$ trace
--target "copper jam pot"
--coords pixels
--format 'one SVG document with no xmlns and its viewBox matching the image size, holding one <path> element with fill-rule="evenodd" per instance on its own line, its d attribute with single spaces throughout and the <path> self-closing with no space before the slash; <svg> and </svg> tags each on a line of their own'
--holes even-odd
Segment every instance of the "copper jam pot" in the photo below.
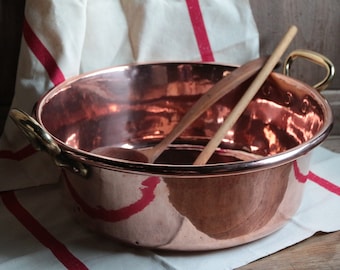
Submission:
<svg viewBox="0 0 340 270">
<path fill-rule="evenodd" d="M 104 155 L 113 147 L 145 148 L 156 144 L 173 128 L 198 97 L 234 68 L 223 64 L 187 63 L 153 63 L 115 67 L 81 75 L 63 82 L 43 96 L 37 104 L 35 114 L 38 123 L 12 111 L 12 116 L 34 144 L 50 153 L 59 166 L 63 167 L 62 175 L 72 211 L 80 223 L 123 242 L 144 247 L 178 250 L 206 250 L 224 248 L 246 243 L 268 235 L 282 227 L 297 211 L 303 194 L 304 176 L 309 172 L 309 159 L 311 151 L 327 137 L 332 127 L 332 112 L 326 100 L 311 86 L 281 74 L 272 73 L 234 127 L 227 134 L 209 164 L 202 166 L 190 165 L 197 154 L 214 134 L 249 84 L 245 83 L 221 99 L 193 123 L 158 160 L 159 164 L 151 164 L 111 158 Z M 245 161 L 229 155 L 229 149 L 261 155 L 262 158 Z"/>
</svg>

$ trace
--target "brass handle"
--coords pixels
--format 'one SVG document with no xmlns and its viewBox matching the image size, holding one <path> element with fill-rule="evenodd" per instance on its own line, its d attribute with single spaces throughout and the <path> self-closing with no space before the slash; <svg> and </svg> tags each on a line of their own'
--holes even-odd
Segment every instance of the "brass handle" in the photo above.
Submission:
<svg viewBox="0 0 340 270">
<path fill-rule="evenodd" d="M 283 73 L 288 76 L 290 75 L 290 68 L 295 59 L 300 57 L 310 61 L 323 67 L 326 69 L 327 73 L 324 79 L 318 83 L 313 86 L 313 87 L 319 91 L 326 89 L 334 77 L 335 72 L 335 68 L 332 62 L 326 57 L 321 54 L 309 50 L 305 50 L 299 49 L 301 50 L 296 50 L 290 53 L 286 59 L 284 64 L 284 68 Z"/>
<path fill-rule="evenodd" d="M 18 109 L 11 109 L 9 114 L 11 118 L 14 122 L 26 136 L 35 149 L 47 152 L 54 160 L 56 164 L 60 167 L 66 168 L 82 176 L 87 176 L 88 172 L 87 168 L 79 162 L 75 161 L 68 157 L 66 153 L 62 151 L 58 145 L 47 131 L 32 117 L 26 113 Z"/>
</svg>

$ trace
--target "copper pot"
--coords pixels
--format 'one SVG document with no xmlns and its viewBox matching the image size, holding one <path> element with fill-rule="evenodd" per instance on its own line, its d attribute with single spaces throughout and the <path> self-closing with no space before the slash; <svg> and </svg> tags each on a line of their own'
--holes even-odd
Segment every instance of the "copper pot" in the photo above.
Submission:
<svg viewBox="0 0 340 270">
<path fill-rule="evenodd" d="M 109 236 L 130 244 L 152 248 L 182 250 L 203 250 L 224 248 L 242 244 L 261 238 L 279 229 L 294 215 L 300 204 L 304 185 L 304 176 L 308 173 L 310 151 L 323 141 L 329 134 L 332 124 L 332 113 L 327 101 L 312 87 L 285 75 L 272 73 L 234 127 L 225 137 L 219 148 L 206 166 L 191 166 L 194 159 L 221 124 L 250 82 L 245 83 L 221 99 L 193 123 L 170 147 L 155 164 L 122 160 L 108 157 L 111 147 L 147 148 L 159 142 L 174 126 L 196 100 L 215 83 L 228 74 L 234 67 L 215 64 L 186 62 L 182 63 L 153 63 L 115 67 L 80 75 L 62 83 L 43 96 L 37 104 L 35 114 L 37 122 L 13 109 L 11 115 L 37 147 L 50 153 L 59 165 L 63 167 L 62 176 L 73 213 L 81 223 Z M 328 70 L 328 79 L 319 86 L 323 88 L 335 71 L 328 59 L 317 55 L 318 62 L 323 62 Z M 263 157 L 246 161 L 231 153 L 252 153 Z M 287 60 L 288 66 L 297 54 L 292 54 Z"/>
</svg>

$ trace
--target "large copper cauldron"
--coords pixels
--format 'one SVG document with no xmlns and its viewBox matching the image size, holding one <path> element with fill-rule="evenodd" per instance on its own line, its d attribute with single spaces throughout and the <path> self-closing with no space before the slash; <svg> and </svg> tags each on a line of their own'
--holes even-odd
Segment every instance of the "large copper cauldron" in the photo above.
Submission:
<svg viewBox="0 0 340 270">
<path fill-rule="evenodd" d="M 225 248 L 249 242 L 267 235 L 279 229 L 293 216 L 300 204 L 304 186 L 304 176 L 308 173 L 310 151 L 323 141 L 329 133 L 332 125 L 331 109 L 325 99 L 314 88 L 287 76 L 276 73 L 272 73 L 236 124 L 228 133 L 208 164 L 201 166 L 190 165 L 207 142 L 214 134 L 247 87 L 248 81 L 221 99 L 193 123 L 170 147 L 155 164 L 106 157 L 112 147 L 146 148 L 156 144 L 172 129 L 195 101 L 214 84 L 229 73 L 234 67 L 214 64 L 188 63 L 153 63 L 110 68 L 75 77 L 66 81 L 53 89 L 41 98 L 36 107 L 35 115 L 37 123 L 16 111 L 12 111 L 12 116 L 34 144 L 50 153 L 63 169 L 62 175 L 73 213 L 81 223 L 109 236 L 134 245 L 155 248 L 181 250 L 203 250 Z M 263 157 L 246 161 L 241 157 L 245 152 Z M 333 66 L 328 75 L 332 76 Z"/>
</svg>

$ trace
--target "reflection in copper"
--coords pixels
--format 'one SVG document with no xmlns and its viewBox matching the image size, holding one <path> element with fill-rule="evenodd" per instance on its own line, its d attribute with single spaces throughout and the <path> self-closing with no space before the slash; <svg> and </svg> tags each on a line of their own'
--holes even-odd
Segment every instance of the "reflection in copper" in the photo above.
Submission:
<svg viewBox="0 0 340 270">
<path fill-rule="evenodd" d="M 133 149 L 133 145 L 129 144 L 130 143 L 126 143 L 122 145 L 121 144 L 121 148 L 128 149 Z"/>
<path fill-rule="evenodd" d="M 263 130 L 266 139 L 267 139 L 269 147 L 269 151 L 268 154 L 270 155 L 281 152 L 282 150 L 281 146 L 280 148 L 280 143 L 278 138 L 276 134 L 271 130 L 269 126 L 265 126 Z"/>
<path fill-rule="evenodd" d="M 286 131 L 286 132 L 291 135 L 294 139 L 300 143 L 302 141 L 298 138 L 300 137 L 296 135 L 296 133 L 297 127 L 294 122 L 294 120 L 291 116 L 286 119 L 287 124 Z"/>
<path fill-rule="evenodd" d="M 63 87 L 50 98 L 42 107 L 41 118 L 45 128 L 56 137 L 70 146 L 87 151 L 100 147 L 129 144 L 135 149 L 145 145 L 154 145 L 173 129 L 187 111 L 198 98 L 223 76 L 229 72 L 228 67 L 215 65 L 165 63 L 163 64 L 127 67 L 100 74 L 100 78 L 88 76 Z M 310 94 L 310 88 L 304 84 L 299 84 L 292 80 L 281 75 L 273 74 L 269 78 L 231 130 L 225 135 L 221 147 L 232 149 L 246 150 L 262 156 L 273 155 L 295 147 L 314 138 L 322 128 L 325 122 L 325 111 L 320 102 L 315 100 L 317 96 Z M 177 141 L 187 143 L 190 138 L 192 144 L 205 145 L 218 129 L 250 83 L 246 82 L 214 104 L 183 132 Z"/>
<path fill-rule="evenodd" d="M 112 113 L 119 111 L 118 107 L 119 108 L 116 104 L 110 104 L 108 107 L 109 111 Z"/>
<path fill-rule="evenodd" d="M 79 139 L 77 135 L 77 133 L 73 133 L 67 137 L 65 141 L 65 144 L 69 146 L 74 148 L 78 148 L 79 143 Z"/>
<path fill-rule="evenodd" d="M 250 148 L 250 152 L 254 152 L 255 153 L 259 151 L 259 147 L 257 146 L 255 146 L 251 145 Z"/>
</svg>

